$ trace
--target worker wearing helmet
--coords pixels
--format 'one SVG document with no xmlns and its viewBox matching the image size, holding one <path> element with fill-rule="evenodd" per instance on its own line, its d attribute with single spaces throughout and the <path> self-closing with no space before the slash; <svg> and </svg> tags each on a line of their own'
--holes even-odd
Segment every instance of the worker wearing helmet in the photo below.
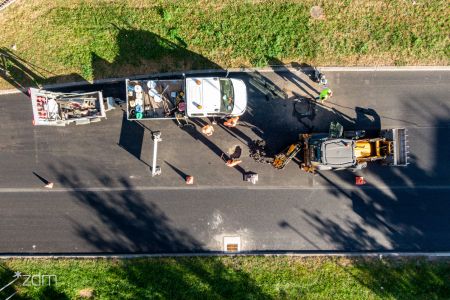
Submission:
<svg viewBox="0 0 450 300">
<path fill-rule="evenodd" d="M 320 92 L 319 99 L 321 102 L 322 103 L 329 98 L 333 97 L 332 96 L 332 92 L 330 88 L 326 88 L 324 89 Z"/>
<path fill-rule="evenodd" d="M 202 127 L 202 133 L 206 135 L 207 136 L 212 136 L 214 132 L 214 127 L 211 125 L 209 124 Z"/>
<path fill-rule="evenodd" d="M 224 126 L 229 127 L 236 127 L 238 123 L 239 117 L 237 116 L 238 117 L 234 117 L 230 118 L 223 123 Z"/>
</svg>

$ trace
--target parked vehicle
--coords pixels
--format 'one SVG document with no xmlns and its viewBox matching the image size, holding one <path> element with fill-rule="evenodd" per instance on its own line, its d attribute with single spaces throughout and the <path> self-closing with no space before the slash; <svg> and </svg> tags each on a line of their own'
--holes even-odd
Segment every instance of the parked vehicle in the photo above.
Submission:
<svg viewBox="0 0 450 300">
<path fill-rule="evenodd" d="M 245 83 L 239 79 L 214 77 L 191 77 L 179 79 L 170 79 L 126 80 L 126 92 L 127 116 L 128 120 L 170 119 L 204 117 L 229 117 L 240 116 L 245 112 L 247 105 L 247 92 Z"/>
</svg>

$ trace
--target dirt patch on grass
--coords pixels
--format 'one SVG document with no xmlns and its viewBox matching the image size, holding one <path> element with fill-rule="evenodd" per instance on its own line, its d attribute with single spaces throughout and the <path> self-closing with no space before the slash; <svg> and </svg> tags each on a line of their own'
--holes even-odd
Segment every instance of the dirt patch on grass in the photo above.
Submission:
<svg viewBox="0 0 450 300">
<path fill-rule="evenodd" d="M 83 299 L 93 299 L 94 297 L 94 290 L 91 288 L 84 288 L 78 292 L 78 296 Z"/>
</svg>

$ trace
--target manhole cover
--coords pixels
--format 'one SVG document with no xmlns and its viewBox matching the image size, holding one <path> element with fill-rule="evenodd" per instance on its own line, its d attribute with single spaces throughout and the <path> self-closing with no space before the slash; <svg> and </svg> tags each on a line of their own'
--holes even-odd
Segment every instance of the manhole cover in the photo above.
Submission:
<svg viewBox="0 0 450 300">
<path fill-rule="evenodd" d="M 312 18 L 317 19 L 322 19 L 324 18 L 324 14 L 323 9 L 319 6 L 313 6 L 310 11 L 310 14 Z"/>
</svg>

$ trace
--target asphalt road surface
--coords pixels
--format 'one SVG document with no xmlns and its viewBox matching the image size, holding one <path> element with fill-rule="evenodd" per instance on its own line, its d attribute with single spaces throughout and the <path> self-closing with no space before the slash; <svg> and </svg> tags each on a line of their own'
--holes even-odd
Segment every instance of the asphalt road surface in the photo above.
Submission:
<svg viewBox="0 0 450 300">
<path fill-rule="evenodd" d="M 450 251 L 450 72 L 405 71 L 399 72 L 333 72 L 326 74 L 335 95 L 325 106 L 314 106 L 314 116 L 308 119 L 300 118 L 295 113 L 295 100 L 299 96 L 317 95 L 317 88 L 303 72 L 279 71 L 262 75 L 288 93 L 289 100 L 268 99 L 250 84 L 249 75 L 240 73 L 229 75 L 245 79 L 249 84 L 249 108 L 239 127 L 231 130 L 218 126 L 212 138 L 206 138 L 197 131 L 203 123 L 194 124 L 195 128 L 182 130 L 173 121 L 132 123 L 126 120 L 120 107 L 108 113 L 108 119 L 91 125 L 59 127 L 33 127 L 31 123 L 31 108 L 28 98 L 21 94 L 0 96 L 0 254 L 54 253 L 155 253 L 221 251 L 224 236 L 240 236 L 242 251 Z M 374 129 L 400 126 L 409 129 L 410 165 L 405 168 L 382 167 L 375 164 L 361 172 L 369 184 L 362 187 L 354 186 L 354 174 L 349 172 L 324 172 L 314 175 L 302 173 L 294 161 L 283 172 L 255 162 L 248 155 L 248 143 L 255 139 L 265 139 L 274 153 L 295 140 L 299 132 L 327 131 L 330 120 L 338 120 L 347 129 Z M 152 178 L 150 174 L 152 151 L 151 130 L 161 130 L 163 139 L 157 159 L 163 170 L 162 176 Z M 242 163 L 239 168 L 226 168 L 220 155 L 229 154 L 236 145 L 243 148 Z M 79 89 L 102 89 L 105 95 L 122 96 L 123 87 L 120 83 Z M 255 186 L 242 181 L 242 174 L 245 170 L 259 173 L 260 181 Z M 56 184 L 52 190 L 46 189 L 36 174 Z M 195 176 L 194 186 L 186 186 L 183 179 L 186 174 Z"/>
</svg>

